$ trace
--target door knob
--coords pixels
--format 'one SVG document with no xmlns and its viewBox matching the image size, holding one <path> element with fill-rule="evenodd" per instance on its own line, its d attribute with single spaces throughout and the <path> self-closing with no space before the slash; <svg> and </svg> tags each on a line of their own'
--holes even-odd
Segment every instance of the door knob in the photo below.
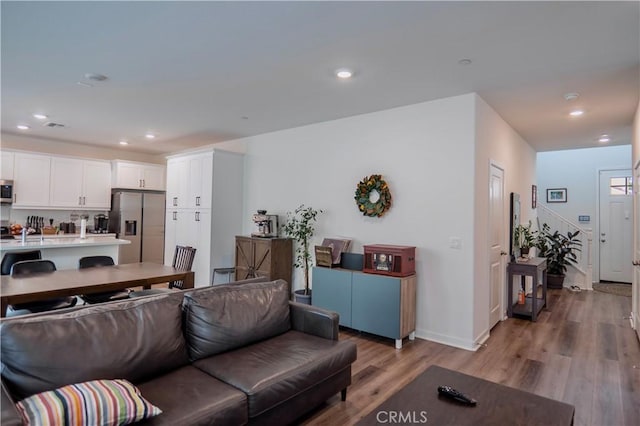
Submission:
<svg viewBox="0 0 640 426">
<path fill-rule="evenodd" d="M 640 266 L 640 260 L 634 260 L 636 261 L 632 261 L 632 265 L 636 266 Z"/>
<path fill-rule="evenodd" d="M 602 234 L 601 232 L 601 236 L 605 236 L 607 234 L 603 232 Z"/>
<path fill-rule="evenodd" d="M 508 253 L 504 251 L 501 251 L 500 254 L 501 256 L 505 256 L 509 254 Z"/>
<path fill-rule="evenodd" d="M 607 241 L 605 239 L 601 239 L 602 244 L 603 243 Z"/>
</svg>

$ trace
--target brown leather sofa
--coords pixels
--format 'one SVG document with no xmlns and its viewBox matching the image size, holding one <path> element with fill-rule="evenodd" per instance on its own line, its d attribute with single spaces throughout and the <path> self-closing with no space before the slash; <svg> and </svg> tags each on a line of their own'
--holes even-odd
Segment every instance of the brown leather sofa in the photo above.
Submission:
<svg viewBox="0 0 640 426">
<path fill-rule="evenodd" d="M 224 285 L 115 302 L 76 309 L 4 319 L 0 324 L 0 343 L 2 390 L 2 426 L 22 424 L 14 402 L 31 395 L 69 384 L 104 378 L 126 379 L 137 385 L 144 397 L 164 412 L 143 422 L 150 425 L 253 424 L 288 424 L 340 391 L 344 400 L 351 381 L 351 364 L 356 358 L 356 347 L 351 341 L 338 341 L 338 314 L 314 307 L 290 302 L 286 281 L 275 281 Z"/>
</svg>

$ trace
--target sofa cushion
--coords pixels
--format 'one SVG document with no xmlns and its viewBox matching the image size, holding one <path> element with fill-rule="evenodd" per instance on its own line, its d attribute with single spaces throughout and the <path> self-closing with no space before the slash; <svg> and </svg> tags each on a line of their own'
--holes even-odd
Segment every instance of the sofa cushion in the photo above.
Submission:
<svg viewBox="0 0 640 426">
<path fill-rule="evenodd" d="M 282 280 L 234 285 L 216 286 L 186 293 L 184 302 L 185 320 L 185 334 L 191 360 L 196 360 L 227 351 L 283 333 L 290 329 L 288 284 Z"/>
<path fill-rule="evenodd" d="M 144 425 L 207 425 L 222 424 L 239 425 L 247 423 L 247 408 L 246 395 L 240 391 L 191 366 L 186 366 L 139 385 L 139 389 L 148 400 L 163 410 L 163 414 L 146 421 Z"/>
<path fill-rule="evenodd" d="M 187 364 L 188 358 L 182 331 L 182 292 L 92 306 L 64 313 L 55 313 L 22 318 L 18 317 L 5 319 L 0 324 L 0 352 L 2 367 L 2 378 L 14 395 L 21 398 L 70 384 L 99 379 L 126 379 L 134 383 L 142 381 Z"/>
<path fill-rule="evenodd" d="M 196 361 L 193 366 L 247 393 L 249 408 L 249 417 L 253 418 L 316 385 L 326 378 L 348 367 L 356 358 L 356 345 L 349 341 L 338 341 L 321 338 L 296 331 L 290 331 L 281 335 L 243 348 Z"/>
<path fill-rule="evenodd" d="M 161 414 L 162 411 L 144 399 L 137 388 L 127 380 L 97 380 L 72 385 L 68 385 L 58 389 L 37 394 L 18 402 L 17 406 L 23 418 L 25 425 L 63 425 L 92 426 L 96 425 L 107 426 L 119 426 L 126 425 Z"/>
</svg>

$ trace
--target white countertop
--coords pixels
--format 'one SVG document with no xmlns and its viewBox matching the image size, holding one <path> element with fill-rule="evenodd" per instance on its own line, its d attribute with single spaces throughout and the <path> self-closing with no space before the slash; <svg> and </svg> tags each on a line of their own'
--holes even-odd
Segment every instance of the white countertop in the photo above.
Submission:
<svg viewBox="0 0 640 426">
<path fill-rule="evenodd" d="M 50 249 L 93 246 L 104 246 L 130 244 L 131 242 L 127 240 L 117 239 L 113 237 L 107 238 L 103 236 L 96 237 L 92 236 L 82 239 L 77 237 L 73 238 L 56 238 L 56 235 L 45 236 L 42 242 L 38 235 L 35 241 L 32 236 L 23 244 L 20 239 L 10 240 L 0 240 L 0 251 L 17 250 Z"/>
</svg>

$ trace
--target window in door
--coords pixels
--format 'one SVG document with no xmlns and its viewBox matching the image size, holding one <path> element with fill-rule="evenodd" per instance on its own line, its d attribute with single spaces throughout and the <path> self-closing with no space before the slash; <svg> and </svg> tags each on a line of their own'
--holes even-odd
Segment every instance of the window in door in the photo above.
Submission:
<svg viewBox="0 0 640 426">
<path fill-rule="evenodd" d="M 632 177 L 611 177 L 610 180 L 610 195 L 628 195 L 632 194 Z"/>
</svg>

